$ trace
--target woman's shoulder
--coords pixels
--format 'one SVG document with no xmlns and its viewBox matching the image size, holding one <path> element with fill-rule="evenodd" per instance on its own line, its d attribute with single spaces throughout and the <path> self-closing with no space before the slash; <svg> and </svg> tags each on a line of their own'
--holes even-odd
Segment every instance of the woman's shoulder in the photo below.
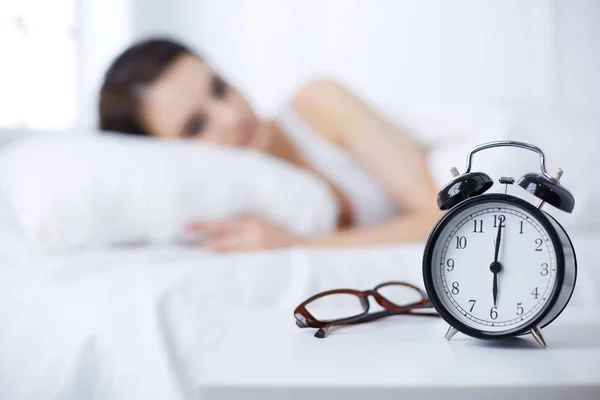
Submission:
<svg viewBox="0 0 600 400">
<path fill-rule="evenodd" d="M 315 113 L 338 112 L 342 111 L 345 106 L 357 98 L 347 85 L 339 81 L 328 78 L 317 78 L 309 81 L 298 89 L 292 98 L 291 103 L 296 110 L 308 113 Z"/>
<path fill-rule="evenodd" d="M 332 143 L 343 146 L 345 142 L 343 137 L 343 133 L 340 129 L 340 122 L 344 117 L 344 113 L 345 105 L 353 96 L 350 90 L 342 83 L 338 81 L 326 78 L 317 78 L 311 80 L 305 84 L 295 93 L 290 102 L 297 115 L 317 133 Z"/>
<path fill-rule="evenodd" d="M 303 85 L 300 88 L 296 93 L 294 97 L 294 101 L 302 101 L 315 96 L 324 96 L 328 97 L 349 94 L 349 90 L 346 84 L 338 80 L 324 77 L 320 77 L 318 78 L 314 78 L 308 81 Z"/>
</svg>

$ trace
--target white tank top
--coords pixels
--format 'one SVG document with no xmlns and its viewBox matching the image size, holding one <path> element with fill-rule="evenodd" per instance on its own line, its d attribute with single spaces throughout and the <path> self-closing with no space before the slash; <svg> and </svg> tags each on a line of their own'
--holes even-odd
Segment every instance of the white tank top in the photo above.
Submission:
<svg viewBox="0 0 600 400">
<path fill-rule="evenodd" d="M 366 226 L 377 225 L 399 214 L 399 208 L 386 193 L 380 183 L 375 180 L 360 164 L 351 153 L 329 142 L 318 134 L 299 117 L 291 105 L 286 105 L 275 118 L 275 122 L 282 132 L 287 135 L 308 163 L 316 170 L 332 182 L 347 198 L 352 209 L 353 225 L 358 226 Z"/>
</svg>

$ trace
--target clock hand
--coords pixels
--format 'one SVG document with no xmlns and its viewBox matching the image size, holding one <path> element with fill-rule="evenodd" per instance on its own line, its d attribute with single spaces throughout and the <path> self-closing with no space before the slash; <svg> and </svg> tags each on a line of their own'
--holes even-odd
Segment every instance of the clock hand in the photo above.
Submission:
<svg viewBox="0 0 600 400">
<path fill-rule="evenodd" d="M 500 247 L 502 232 L 502 222 L 501 220 L 498 229 L 495 246 L 494 262 L 498 262 L 499 251 Z"/>
<path fill-rule="evenodd" d="M 497 279 L 498 274 L 499 273 L 495 272 L 493 278 L 493 286 L 492 290 L 493 292 L 493 299 L 494 307 L 498 306 L 497 305 L 497 296 L 498 292 Z"/>
<path fill-rule="evenodd" d="M 498 274 L 501 270 L 502 266 L 498 260 L 500 246 L 501 242 L 502 232 L 502 220 L 499 225 L 496 239 L 495 248 L 494 261 L 490 264 L 490 269 L 493 274 L 493 283 L 492 290 L 494 306 L 495 307 L 497 306 L 498 284 L 497 280 Z"/>
</svg>

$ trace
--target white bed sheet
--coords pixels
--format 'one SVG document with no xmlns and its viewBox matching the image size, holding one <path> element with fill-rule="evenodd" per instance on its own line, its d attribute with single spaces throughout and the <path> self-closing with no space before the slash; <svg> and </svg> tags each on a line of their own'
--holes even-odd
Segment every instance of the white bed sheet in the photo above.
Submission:
<svg viewBox="0 0 600 400">
<path fill-rule="evenodd" d="M 202 311 L 211 312 L 231 309 L 284 308 L 290 311 L 290 324 L 294 323 L 292 313 L 295 306 L 307 297 L 322 290 L 345 287 L 367 289 L 384 280 L 406 280 L 422 286 L 421 273 L 422 244 L 356 249 L 291 249 L 260 253 L 220 255 L 197 249 L 174 247 L 119 249 L 78 253 L 17 265 L 5 266 L 0 269 L 0 399 L 181 399 L 194 397 L 195 382 L 190 382 L 187 370 L 202 355 L 181 353 L 180 349 L 190 349 L 202 333 Z M 569 307 L 589 307 L 600 304 L 600 269 L 596 253 L 600 240 L 600 233 L 572 235 L 579 262 L 578 283 Z M 258 325 L 247 329 L 269 329 Z M 192 308 L 197 319 L 189 318 Z"/>
</svg>

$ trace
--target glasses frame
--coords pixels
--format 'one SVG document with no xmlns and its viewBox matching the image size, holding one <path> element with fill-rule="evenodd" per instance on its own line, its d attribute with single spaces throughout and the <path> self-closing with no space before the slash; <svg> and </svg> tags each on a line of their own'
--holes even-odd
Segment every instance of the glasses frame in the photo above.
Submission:
<svg viewBox="0 0 600 400">
<path fill-rule="evenodd" d="M 406 282 L 394 281 L 389 281 L 380 284 L 370 290 L 339 289 L 322 292 L 315 295 L 306 300 L 297 307 L 294 311 L 297 326 L 301 328 L 316 328 L 318 329 L 314 336 L 318 338 L 324 338 L 327 334 L 328 330 L 333 326 L 350 325 L 364 323 L 394 315 L 405 314 L 424 316 L 439 317 L 439 313 L 433 312 L 413 311 L 434 307 L 423 290 L 416 286 Z M 316 318 L 307 310 L 306 306 L 317 299 L 327 296 L 338 294 L 350 294 L 358 297 L 363 308 L 363 312 L 354 316 L 330 320 L 320 320 Z M 386 298 L 377 291 L 387 286 L 404 286 L 416 291 L 420 294 L 421 300 L 401 306 L 395 304 Z M 369 297 L 373 296 L 375 300 L 385 310 L 369 313 L 370 306 Z"/>
</svg>

